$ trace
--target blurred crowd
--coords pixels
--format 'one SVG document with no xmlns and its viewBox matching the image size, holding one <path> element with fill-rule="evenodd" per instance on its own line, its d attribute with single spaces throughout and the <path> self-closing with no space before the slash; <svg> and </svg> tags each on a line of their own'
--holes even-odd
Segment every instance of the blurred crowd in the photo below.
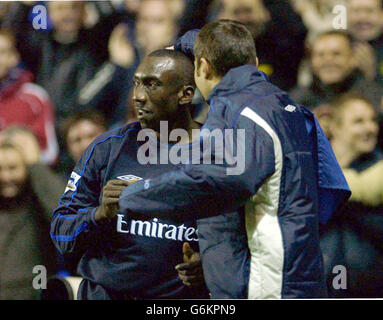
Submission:
<svg viewBox="0 0 383 320">
<path fill-rule="evenodd" d="M 383 297 L 383 154 L 381 150 L 383 146 L 383 0 L 116 0 L 112 1 L 75 1 L 51 2 L 17 1 L 0 3 L 0 299 L 39 299 L 39 292 L 31 287 L 33 265 L 46 265 L 49 274 L 76 275 L 76 257 L 61 257 L 53 250 L 49 236 L 49 222 L 52 211 L 56 207 L 74 165 L 90 142 L 102 132 L 135 120 L 134 110 L 131 106 L 132 76 L 140 61 L 153 50 L 171 46 L 178 37 L 190 29 L 200 28 L 207 22 L 225 18 L 243 22 L 254 35 L 261 70 L 268 75 L 270 81 L 289 93 L 294 101 L 312 110 L 317 116 L 328 137 L 353 193 L 349 202 L 335 213 L 327 225 L 320 227 L 323 254 L 330 297 Z M 336 265 L 346 266 L 347 274 L 347 288 L 333 286 L 337 275 L 334 271 Z M 202 100 L 198 92 L 194 99 L 195 113 L 201 111 Z M 40 6 L 47 8 L 47 22 L 43 23 L 44 16 Z"/>
</svg>

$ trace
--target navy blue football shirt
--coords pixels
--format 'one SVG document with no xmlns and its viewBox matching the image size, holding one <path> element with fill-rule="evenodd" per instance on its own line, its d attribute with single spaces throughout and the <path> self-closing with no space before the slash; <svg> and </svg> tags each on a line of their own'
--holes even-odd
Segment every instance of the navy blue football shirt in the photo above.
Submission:
<svg viewBox="0 0 383 320">
<path fill-rule="evenodd" d="M 78 272 L 82 277 L 107 289 L 121 291 L 130 296 L 145 298 L 200 298 L 207 293 L 194 293 L 182 284 L 174 267 L 183 261 L 182 246 L 184 242 L 189 242 L 193 249 L 198 250 L 198 235 L 195 221 L 179 222 L 169 219 L 165 221 L 158 217 L 150 219 L 142 218 L 132 218 L 120 213 L 106 224 L 99 224 L 94 219 L 94 213 L 101 202 L 103 186 L 111 179 L 134 180 L 149 179 L 171 170 L 176 166 L 174 158 L 183 161 L 191 155 L 192 144 L 183 146 L 162 144 L 153 138 L 140 136 L 141 128 L 138 121 L 100 135 L 86 150 L 72 172 L 66 189 L 53 214 L 51 229 L 51 237 L 59 251 L 63 254 L 83 251 L 83 255 L 79 263 Z"/>
</svg>

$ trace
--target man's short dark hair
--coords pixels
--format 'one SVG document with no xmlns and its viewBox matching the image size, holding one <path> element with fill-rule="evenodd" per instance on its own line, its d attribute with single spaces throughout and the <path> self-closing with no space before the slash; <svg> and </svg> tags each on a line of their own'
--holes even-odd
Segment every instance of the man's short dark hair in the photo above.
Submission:
<svg viewBox="0 0 383 320">
<path fill-rule="evenodd" d="M 202 28 L 197 37 L 194 48 L 194 53 L 198 68 L 201 58 L 203 57 L 209 61 L 213 68 L 217 76 L 224 76 L 230 69 L 247 64 L 256 64 L 256 50 L 254 40 L 249 30 L 242 23 L 231 20 L 225 19 L 209 23 Z"/>
<path fill-rule="evenodd" d="M 101 128 L 105 130 L 107 129 L 107 125 L 105 120 L 101 113 L 95 110 L 83 109 L 85 110 L 81 110 L 75 111 L 72 115 L 65 119 L 63 124 L 62 127 L 62 133 L 65 143 L 67 140 L 68 134 L 72 127 L 73 127 L 82 121 L 89 121 L 93 123 Z"/>
<path fill-rule="evenodd" d="M 150 53 L 147 57 L 165 57 L 173 59 L 176 63 L 177 73 L 180 76 L 182 85 L 189 85 L 195 88 L 194 73 L 194 67 L 193 63 L 186 55 L 179 51 L 172 50 L 166 49 L 159 49 Z"/>
</svg>

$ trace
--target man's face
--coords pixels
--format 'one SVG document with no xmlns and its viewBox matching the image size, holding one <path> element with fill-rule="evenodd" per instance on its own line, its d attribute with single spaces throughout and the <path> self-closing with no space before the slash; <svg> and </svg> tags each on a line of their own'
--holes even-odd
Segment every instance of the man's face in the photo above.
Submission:
<svg viewBox="0 0 383 320">
<path fill-rule="evenodd" d="M 82 154 L 92 141 L 105 130 L 102 127 L 89 120 L 84 119 L 79 121 L 70 128 L 67 135 L 67 140 L 66 142 L 70 153 L 73 159 L 77 162 L 80 158 Z"/>
<path fill-rule="evenodd" d="M 340 83 L 354 70 L 355 62 L 352 49 L 347 39 L 339 35 L 327 35 L 318 38 L 313 44 L 311 61 L 314 75 L 315 75 L 319 78 L 321 82 L 327 85 L 331 85 Z"/>
<path fill-rule="evenodd" d="M 175 63 L 173 59 L 165 57 L 146 57 L 136 70 L 134 77 L 133 102 L 136 110 L 137 117 L 141 124 L 142 128 L 150 128 L 159 133 L 160 121 L 170 120 L 171 121 L 176 114 L 178 109 L 178 93 L 181 88 L 180 78 L 177 75 Z"/>
<path fill-rule="evenodd" d="M 170 11 L 170 7 L 168 6 L 166 1 L 160 0 L 146 0 L 141 3 L 138 11 L 136 27 L 137 33 L 136 33 L 138 42 L 146 49 L 146 52 L 151 52 L 158 49 L 171 45 L 176 35 L 176 26 Z"/>
<path fill-rule="evenodd" d="M 5 198 L 13 198 L 20 194 L 26 182 L 27 178 L 27 170 L 21 154 L 17 150 L 10 148 L 0 148 L 0 197 Z"/>
<path fill-rule="evenodd" d="M 341 142 L 351 150 L 353 150 L 358 156 L 373 151 L 377 143 L 378 127 L 376 119 L 376 114 L 371 106 L 360 100 L 351 100 L 345 105 L 342 113 L 341 114 L 341 118 L 337 127 L 333 133 L 333 138 Z"/>
<path fill-rule="evenodd" d="M 266 24 L 270 19 L 270 14 L 264 5 L 262 0 L 222 0 L 223 5 L 224 9 L 219 18 L 222 19 L 228 19 L 235 20 L 241 22 L 246 25 L 254 37 L 262 33 L 264 29 Z"/>
<path fill-rule="evenodd" d="M 17 65 L 18 61 L 19 61 L 18 54 L 12 43 L 9 38 L 4 36 L 0 36 L 0 80 L 1 80 L 6 77 L 11 68 L 12 68 Z"/>
<path fill-rule="evenodd" d="M 362 41 L 368 41 L 376 39 L 382 34 L 383 30 L 383 9 L 380 3 L 381 0 L 348 0 L 348 23 L 350 32 L 355 39 Z"/>
<path fill-rule="evenodd" d="M 80 1 L 53 1 L 48 4 L 49 15 L 51 19 L 54 26 L 55 30 L 61 33 L 69 33 L 78 32 L 81 28 L 83 24 L 84 20 L 85 12 L 85 4 Z"/>
</svg>

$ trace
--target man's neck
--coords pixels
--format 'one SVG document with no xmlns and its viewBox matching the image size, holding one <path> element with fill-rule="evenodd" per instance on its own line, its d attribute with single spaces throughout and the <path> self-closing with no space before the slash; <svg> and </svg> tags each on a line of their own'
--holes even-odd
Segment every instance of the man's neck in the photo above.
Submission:
<svg viewBox="0 0 383 320">
<path fill-rule="evenodd" d="M 187 135 L 179 137 L 181 139 L 176 142 L 179 144 L 188 144 L 196 140 L 199 135 L 193 134 L 193 130 L 200 130 L 200 125 L 192 119 L 191 115 L 189 111 L 184 112 L 180 113 L 175 116 L 173 121 L 167 121 L 168 126 L 168 130 L 165 132 L 161 131 L 157 133 L 157 138 L 161 141 L 168 143 L 169 136 L 172 131 L 177 129 L 181 129 L 187 131 Z M 190 108 L 188 106 L 181 108 Z"/>
<path fill-rule="evenodd" d="M 215 77 L 213 78 L 207 82 L 206 87 L 207 85 L 207 89 L 203 94 L 204 99 L 207 100 L 207 99 L 216 86 L 221 82 L 222 78 L 223 77 Z M 202 94 L 202 91 L 201 92 Z"/>
</svg>

